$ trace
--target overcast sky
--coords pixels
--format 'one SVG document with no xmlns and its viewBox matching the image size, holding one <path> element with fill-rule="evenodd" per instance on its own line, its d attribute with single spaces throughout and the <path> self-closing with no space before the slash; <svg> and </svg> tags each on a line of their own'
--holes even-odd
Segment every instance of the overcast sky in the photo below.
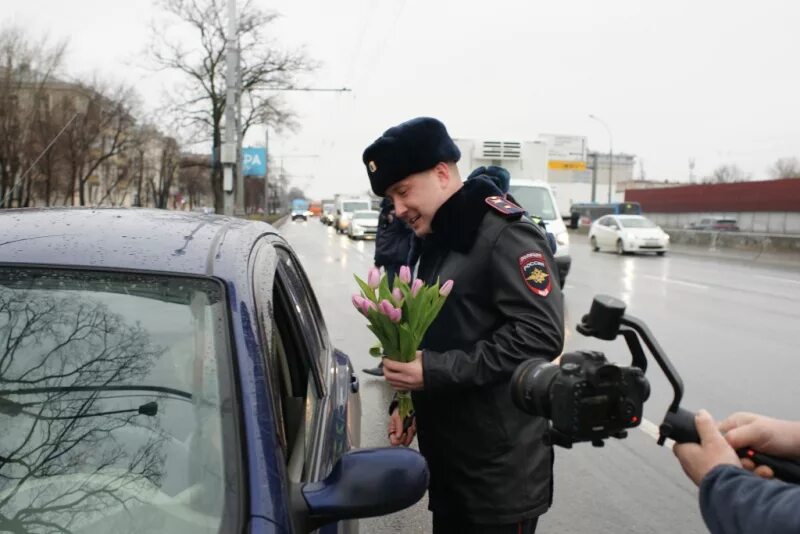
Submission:
<svg viewBox="0 0 800 534">
<path fill-rule="evenodd" d="M 779 157 L 800 156 L 800 31 L 800 3 L 789 0 L 738 1 L 676 0 L 665 2 L 622 0 L 533 0 L 473 2 L 442 0 L 263 0 L 257 4 L 283 14 L 270 28 L 277 41 L 291 47 L 302 45 L 324 66 L 307 82 L 310 87 L 350 87 L 353 93 L 283 93 L 300 116 L 302 129 L 295 134 L 270 132 L 270 151 L 311 197 L 364 191 L 368 184 L 360 158 L 362 150 L 387 127 L 416 116 L 429 115 L 443 119 L 453 137 L 534 140 L 540 132 L 587 136 L 591 150 L 608 151 L 609 139 L 604 127 L 587 116 L 592 113 L 606 121 L 613 135 L 614 151 L 635 154 L 643 163 L 647 179 L 688 180 L 688 159 L 696 159 L 695 175 L 706 175 L 720 164 L 735 163 L 756 179 L 768 177 L 768 167 Z M 55 38 L 69 38 L 69 54 L 64 71 L 71 76 L 92 74 L 135 84 L 149 109 L 157 107 L 170 81 L 138 67 L 149 38 L 148 23 L 160 15 L 152 0 L 2 0 L 2 22 L 26 26 L 35 36 L 47 31 Z M 261 130 L 253 131 L 252 140 L 263 138 Z"/>
</svg>

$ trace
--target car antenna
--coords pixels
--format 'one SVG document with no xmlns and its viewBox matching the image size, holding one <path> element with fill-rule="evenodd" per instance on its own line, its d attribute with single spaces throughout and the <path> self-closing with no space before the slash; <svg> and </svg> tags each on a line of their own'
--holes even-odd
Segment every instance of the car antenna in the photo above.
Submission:
<svg viewBox="0 0 800 534">
<path fill-rule="evenodd" d="M 16 185 L 10 189 L 0 203 L 0 206 L 4 206 L 9 197 L 19 186 L 23 184 L 29 172 L 35 167 L 38 162 L 47 152 L 56 141 L 64 132 L 67 128 L 78 115 L 80 113 L 76 112 L 37 157 L 27 170 L 23 173 Z"/>
</svg>

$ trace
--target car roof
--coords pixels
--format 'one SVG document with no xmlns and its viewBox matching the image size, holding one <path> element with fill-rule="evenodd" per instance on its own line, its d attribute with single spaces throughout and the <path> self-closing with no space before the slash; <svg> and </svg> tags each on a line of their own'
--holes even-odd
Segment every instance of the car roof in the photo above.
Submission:
<svg viewBox="0 0 800 534">
<path fill-rule="evenodd" d="M 0 265 L 19 264 L 149 271 L 196 275 L 212 275 L 227 279 L 235 278 L 247 259 L 254 242 L 263 234 L 278 234 L 274 227 L 265 223 L 217 215 L 192 212 L 129 208 L 29 208 L 0 210 Z"/>
<path fill-rule="evenodd" d="M 623 220 L 628 219 L 648 219 L 645 216 L 636 214 L 609 214 L 611 215 L 618 218 Z"/>
<path fill-rule="evenodd" d="M 553 190 L 550 184 L 546 182 L 531 180 L 523 180 L 513 179 L 510 183 L 510 187 L 520 186 L 533 187 L 541 187 Z"/>
</svg>

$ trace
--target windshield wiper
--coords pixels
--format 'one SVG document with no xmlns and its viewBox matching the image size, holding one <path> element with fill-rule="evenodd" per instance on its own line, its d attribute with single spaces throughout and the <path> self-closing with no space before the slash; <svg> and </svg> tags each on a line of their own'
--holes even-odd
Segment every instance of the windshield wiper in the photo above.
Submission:
<svg viewBox="0 0 800 534">
<path fill-rule="evenodd" d="M 64 416 L 46 416 L 23 409 L 27 406 L 38 404 L 42 404 L 47 401 L 39 403 L 27 403 L 23 404 L 1 397 L 0 398 L 0 413 L 11 416 L 16 416 L 22 414 L 38 419 L 45 420 L 69 420 L 136 412 L 141 415 L 154 416 L 158 414 L 158 402 L 152 401 L 141 405 L 137 408 L 106 411 Z"/>
</svg>

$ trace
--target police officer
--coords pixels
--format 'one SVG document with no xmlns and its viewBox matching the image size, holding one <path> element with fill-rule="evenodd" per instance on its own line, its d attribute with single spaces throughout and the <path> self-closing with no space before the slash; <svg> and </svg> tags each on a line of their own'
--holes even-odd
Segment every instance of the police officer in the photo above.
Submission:
<svg viewBox="0 0 800 534">
<path fill-rule="evenodd" d="M 562 351 L 564 334 L 562 297 L 553 270 L 554 261 L 542 230 L 522 215 L 524 210 L 507 202 L 493 183 L 482 178 L 462 182 L 455 164 L 461 154 L 440 121 L 422 116 L 389 129 L 363 152 L 363 159 L 374 193 L 392 198 L 397 216 L 409 224 L 423 245 L 416 275 L 428 284 L 453 279 L 453 291 L 423 340 L 415 361 L 407 363 L 384 361 L 384 377 L 397 390 L 411 390 L 416 413 L 415 423 L 407 428 L 392 409 L 388 434 L 392 445 L 408 445 L 417 432 L 420 449 L 430 467 L 429 508 L 433 513 L 434 534 L 534 533 L 538 517 L 550 507 L 552 493 L 552 449 L 543 442 L 547 421 L 524 414 L 512 404 L 508 380 L 518 364 L 528 359 L 554 360 Z"/>
<path fill-rule="evenodd" d="M 396 217 L 394 207 L 390 199 L 383 198 L 381 205 L 375 243 L 374 262 L 375 267 L 383 267 L 387 275 L 390 288 L 402 265 L 409 265 L 409 256 L 411 249 L 413 232 L 402 220 Z M 375 376 L 383 376 L 383 363 L 381 362 L 377 367 L 362 370 L 366 373 Z"/>
<path fill-rule="evenodd" d="M 756 467 L 748 460 L 739 460 L 735 449 L 752 448 L 764 453 L 786 458 L 800 458 L 800 422 L 780 420 L 749 413 L 736 413 L 721 423 L 718 429 L 708 412 L 700 411 L 696 418 L 696 426 L 701 440 L 700 444 L 687 443 L 674 446 L 674 450 L 687 474 L 700 487 L 700 507 L 705 522 L 712 534 L 732 534 L 756 532 L 767 534 L 800 533 L 800 486 L 774 480 L 767 480 L 749 472 L 743 466 L 764 477 L 772 477 L 771 469 L 765 466 Z"/>
<path fill-rule="evenodd" d="M 385 268 L 390 286 L 392 285 L 394 277 L 398 274 L 401 266 L 408 265 L 408 257 L 410 252 L 412 231 L 402 220 L 396 217 L 394 207 L 390 199 L 384 198 L 381 203 L 381 209 L 376 237 L 374 259 L 375 266 Z"/>
</svg>

